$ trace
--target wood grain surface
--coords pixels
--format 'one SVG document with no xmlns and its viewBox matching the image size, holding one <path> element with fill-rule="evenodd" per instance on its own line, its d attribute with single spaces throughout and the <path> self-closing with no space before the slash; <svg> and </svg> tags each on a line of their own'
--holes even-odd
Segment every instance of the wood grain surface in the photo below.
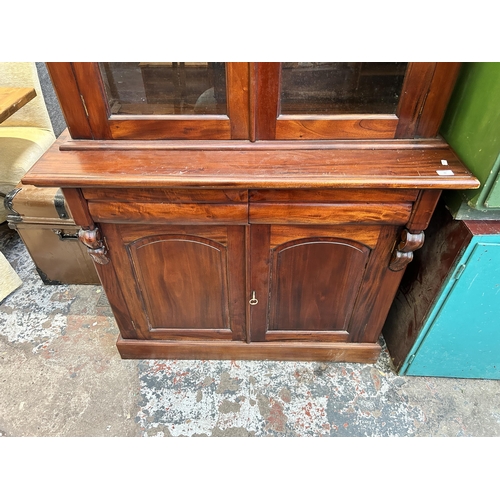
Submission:
<svg viewBox="0 0 500 500">
<path fill-rule="evenodd" d="M 34 88 L 6 87 L 0 87 L 0 123 L 4 121 L 11 116 L 18 110 L 34 98 L 36 97 L 36 92 Z"/>
<path fill-rule="evenodd" d="M 178 187 L 212 189 L 315 188 L 466 189 L 479 187 L 479 181 L 467 170 L 449 147 L 414 149 L 378 149 L 367 151 L 363 149 L 277 150 L 216 150 L 202 151 L 198 150 L 94 151 L 60 151 L 57 142 L 24 177 L 25 183 L 46 187 L 75 187 L 126 188 L 135 187 L 174 188 Z M 453 175 L 440 175 L 438 171 L 450 170 Z"/>
<path fill-rule="evenodd" d="M 435 137 L 459 68 L 458 63 L 410 63 L 395 115 L 280 115 L 281 63 L 227 63 L 228 115 L 187 116 L 111 115 L 97 63 L 49 63 L 73 139 L 64 134 L 24 177 L 24 182 L 42 187 L 62 187 L 76 222 L 88 229 L 99 228 L 109 263 L 96 266 L 121 331 L 117 346 L 123 358 L 226 359 L 254 359 L 375 362 L 380 351 L 377 340 L 412 251 L 420 240 L 443 189 L 473 189 L 480 184 L 443 140 L 417 137 Z M 392 253 L 400 239 L 409 243 L 397 249 L 408 254 L 393 271 L 389 268 Z"/>
<path fill-rule="evenodd" d="M 122 358 L 145 359 L 214 359 L 237 360 L 264 360 L 297 361 L 322 361 L 345 362 L 375 363 L 382 348 L 377 344 L 353 344 L 324 342 L 316 344 L 304 342 L 272 342 L 247 344 L 243 342 L 225 342 L 221 341 L 207 342 L 195 342 L 141 341 L 118 338 L 117 346 Z"/>
</svg>

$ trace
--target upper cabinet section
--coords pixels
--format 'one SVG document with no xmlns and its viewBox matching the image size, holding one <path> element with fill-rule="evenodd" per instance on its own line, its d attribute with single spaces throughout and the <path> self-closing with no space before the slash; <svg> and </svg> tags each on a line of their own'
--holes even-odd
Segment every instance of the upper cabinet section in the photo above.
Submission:
<svg viewBox="0 0 500 500">
<path fill-rule="evenodd" d="M 436 135 L 459 69 L 459 63 L 335 63 L 313 62 L 260 63 L 168 62 L 133 62 L 121 63 L 104 62 L 100 63 L 47 63 L 73 139 L 130 140 L 267 140 L 404 139 L 432 137 Z"/>
</svg>

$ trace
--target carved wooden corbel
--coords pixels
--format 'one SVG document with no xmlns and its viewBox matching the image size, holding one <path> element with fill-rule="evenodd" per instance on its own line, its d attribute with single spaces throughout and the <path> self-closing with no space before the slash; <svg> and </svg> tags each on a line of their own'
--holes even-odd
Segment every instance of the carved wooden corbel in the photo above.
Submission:
<svg viewBox="0 0 500 500">
<path fill-rule="evenodd" d="M 417 233 L 411 233 L 406 229 L 404 229 L 401 235 L 401 239 L 393 251 L 389 265 L 389 269 L 393 271 L 399 271 L 405 268 L 405 266 L 411 262 L 413 258 L 413 251 L 414 251 L 422 247 L 425 238 L 423 230 Z"/>
<path fill-rule="evenodd" d="M 101 237 L 100 233 L 99 228 L 95 227 L 94 229 L 80 229 L 79 234 L 79 238 L 82 243 L 87 247 L 87 251 L 95 262 L 99 264 L 104 265 L 109 263 L 109 258 L 107 255 L 107 250 Z"/>
</svg>

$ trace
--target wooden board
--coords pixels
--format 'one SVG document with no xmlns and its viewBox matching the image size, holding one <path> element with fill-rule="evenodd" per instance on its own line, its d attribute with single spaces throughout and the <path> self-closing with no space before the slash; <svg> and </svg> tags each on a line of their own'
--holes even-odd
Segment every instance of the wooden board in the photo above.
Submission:
<svg viewBox="0 0 500 500">
<path fill-rule="evenodd" d="M 11 116 L 18 110 L 34 98 L 36 97 L 36 92 L 34 88 L 20 88 L 0 87 L 0 123 L 4 121 Z"/>
<path fill-rule="evenodd" d="M 326 342 L 319 345 L 305 342 L 276 342 L 248 344 L 236 341 L 182 342 L 131 340 L 118 337 L 117 346 L 122 358 L 145 359 L 206 359 L 263 360 L 302 361 L 321 361 L 344 362 L 375 363 L 382 348 L 377 344 L 357 344 L 335 343 Z"/>
<path fill-rule="evenodd" d="M 364 149 L 292 149 L 271 151 L 263 149 L 205 150 L 193 150 L 61 151 L 57 142 L 26 175 L 23 182 L 39 186 L 86 187 L 196 188 L 249 189 L 319 188 L 462 189 L 472 189 L 479 186 L 479 181 L 467 170 L 449 147 L 413 149 L 376 149 L 368 151 Z M 444 176 L 442 170 L 453 172 Z"/>
</svg>

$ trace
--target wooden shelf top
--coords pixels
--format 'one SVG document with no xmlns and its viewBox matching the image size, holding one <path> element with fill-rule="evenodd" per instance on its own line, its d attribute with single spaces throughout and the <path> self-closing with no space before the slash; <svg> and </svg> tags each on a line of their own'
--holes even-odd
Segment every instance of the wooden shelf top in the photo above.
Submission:
<svg viewBox="0 0 500 500">
<path fill-rule="evenodd" d="M 305 143 L 248 143 L 240 141 L 208 145 L 165 142 L 135 144 L 114 142 L 84 141 L 79 146 L 77 141 L 68 141 L 62 136 L 54 145 L 24 177 L 23 183 L 44 187 L 58 187 L 163 188 L 167 187 L 188 188 L 237 188 L 242 189 L 283 188 L 374 188 L 471 189 L 479 187 L 480 183 L 463 165 L 447 144 L 442 141 L 404 141 Z M 277 145 L 287 149 L 275 150 Z"/>
</svg>

